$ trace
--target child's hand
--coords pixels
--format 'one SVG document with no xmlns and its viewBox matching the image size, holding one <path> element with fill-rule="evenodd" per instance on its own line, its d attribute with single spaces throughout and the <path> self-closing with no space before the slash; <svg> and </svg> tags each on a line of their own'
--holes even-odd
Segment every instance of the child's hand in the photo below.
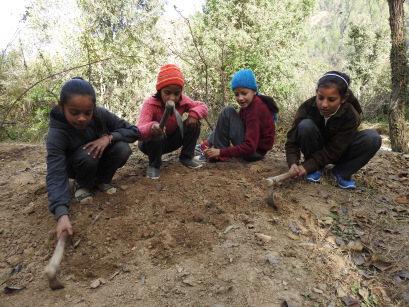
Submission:
<svg viewBox="0 0 409 307">
<path fill-rule="evenodd" d="M 163 128 L 163 131 L 160 127 L 159 124 L 153 124 L 151 127 L 150 131 L 153 138 L 159 137 L 160 136 L 164 134 L 166 130 L 166 127 Z"/>
<path fill-rule="evenodd" d="M 207 158 L 214 159 L 220 156 L 220 149 L 217 149 L 213 147 L 212 148 L 205 150 L 204 153 Z"/>
<path fill-rule="evenodd" d="M 73 229 L 69 219 L 68 215 L 61 215 L 57 222 L 56 230 L 55 228 L 56 235 L 56 239 L 58 240 L 60 236 L 62 231 L 67 230 L 69 235 L 71 236 L 73 233 Z"/>
<path fill-rule="evenodd" d="M 297 173 L 297 175 L 293 177 L 295 178 L 298 178 L 303 176 L 306 175 L 307 175 L 307 173 L 304 167 L 300 165 L 295 164 L 291 165 L 290 170 L 291 171 L 296 171 Z"/>
<path fill-rule="evenodd" d="M 199 123 L 198 119 L 195 118 L 191 116 L 188 116 L 187 120 L 186 121 L 186 125 L 189 131 L 193 131 L 194 133 L 198 127 L 198 121 Z"/>
<path fill-rule="evenodd" d="M 97 157 L 101 158 L 105 149 L 110 143 L 110 139 L 106 136 L 105 135 L 94 141 L 87 143 L 83 148 L 84 150 L 91 146 L 90 151 L 89 149 L 88 155 L 92 155 L 94 151 L 94 155 L 93 157 L 94 159 Z"/>
</svg>

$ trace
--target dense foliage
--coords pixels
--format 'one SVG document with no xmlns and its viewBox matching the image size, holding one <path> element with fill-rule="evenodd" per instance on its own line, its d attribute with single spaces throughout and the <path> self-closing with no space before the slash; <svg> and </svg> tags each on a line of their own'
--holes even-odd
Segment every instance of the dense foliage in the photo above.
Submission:
<svg viewBox="0 0 409 307">
<path fill-rule="evenodd" d="M 299 104 L 314 93 L 316 80 L 326 71 L 335 69 L 349 73 L 353 81 L 352 88 L 362 102 L 366 116 L 375 119 L 386 118 L 390 89 L 390 68 L 389 64 L 390 32 L 388 25 L 388 6 L 386 1 L 342 0 L 206 0 L 201 12 L 188 17 L 181 12 L 178 19 L 171 20 L 166 13 L 164 0 L 38 0 L 32 0 L 23 19 L 24 27 L 0 55 L 0 139 L 18 139 L 26 141 L 42 139 L 46 136 L 48 110 L 57 103 L 61 85 L 71 77 L 80 76 L 90 81 L 96 89 L 99 104 L 134 123 L 137 122 L 141 105 L 145 99 L 154 93 L 156 76 L 161 65 L 172 62 L 180 66 L 185 76 L 185 93 L 194 99 L 206 102 L 211 111 L 207 121 L 212 128 L 221 108 L 228 104 L 235 105 L 229 86 L 232 75 L 239 69 L 250 68 L 255 72 L 261 94 L 273 96 L 280 107 L 280 123 L 286 125 Z"/>
</svg>

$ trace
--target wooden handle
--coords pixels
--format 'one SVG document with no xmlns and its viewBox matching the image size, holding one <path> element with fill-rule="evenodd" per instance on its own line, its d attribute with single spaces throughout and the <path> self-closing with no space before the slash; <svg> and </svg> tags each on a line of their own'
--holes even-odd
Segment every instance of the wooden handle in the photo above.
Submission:
<svg viewBox="0 0 409 307">
<path fill-rule="evenodd" d="M 296 171 L 292 170 L 291 172 L 291 170 L 287 172 L 279 175 L 278 176 L 270 177 L 266 179 L 266 184 L 267 186 L 271 186 L 275 185 L 280 182 L 288 179 L 294 177 L 297 173 Z"/>
<path fill-rule="evenodd" d="M 175 105 L 174 101 L 170 100 L 168 100 L 165 105 L 165 110 L 159 125 L 162 130 L 166 124 L 167 120 L 169 116 L 172 112 L 175 106 Z"/>
<path fill-rule="evenodd" d="M 46 267 L 45 270 L 48 276 L 53 275 L 55 276 L 58 268 L 60 264 L 63 257 L 66 244 L 68 236 L 68 231 L 64 229 L 61 234 L 58 241 L 53 254 L 49 263 Z"/>
</svg>

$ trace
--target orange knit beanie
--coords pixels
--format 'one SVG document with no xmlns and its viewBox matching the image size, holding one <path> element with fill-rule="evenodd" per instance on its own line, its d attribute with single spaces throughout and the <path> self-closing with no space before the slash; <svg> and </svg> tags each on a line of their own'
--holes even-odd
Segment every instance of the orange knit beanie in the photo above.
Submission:
<svg viewBox="0 0 409 307">
<path fill-rule="evenodd" d="M 182 90 L 184 87 L 184 78 L 180 68 L 173 64 L 168 64 L 161 67 L 160 70 L 157 81 L 156 88 L 158 90 L 159 90 L 166 86 L 171 85 L 177 85 L 181 86 Z"/>
</svg>

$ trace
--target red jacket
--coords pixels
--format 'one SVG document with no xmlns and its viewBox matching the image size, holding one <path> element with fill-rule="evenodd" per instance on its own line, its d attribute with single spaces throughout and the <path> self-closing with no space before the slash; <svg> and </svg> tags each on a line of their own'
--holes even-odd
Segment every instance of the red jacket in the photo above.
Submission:
<svg viewBox="0 0 409 307">
<path fill-rule="evenodd" d="M 275 125 L 273 113 L 268 108 L 266 104 L 262 101 L 260 97 L 255 96 L 249 107 L 239 110 L 238 114 L 242 121 L 245 128 L 245 137 L 244 141 L 241 145 L 220 149 L 220 156 L 225 157 L 248 157 L 256 151 L 261 155 L 265 155 L 267 151 L 272 149 L 275 137 Z"/>
<path fill-rule="evenodd" d="M 165 109 L 165 105 L 162 101 L 158 100 L 152 96 L 145 101 L 142 108 L 137 126 L 138 126 L 140 133 L 140 141 L 147 141 L 151 139 L 151 135 L 150 130 L 153 124 L 159 123 L 163 115 Z M 208 113 L 208 109 L 206 104 L 202 102 L 194 101 L 187 96 L 182 94 L 182 99 L 175 104 L 175 107 L 181 116 L 185 113 L 188 113 L 188 115 L 200 120 L 206 117 Z M 175 114 L 169 115 L 169 117 L 165 126 L 166 128 L 166 134 L 169 135 L 176 131 L 178 126 Z"/>
</svg>

